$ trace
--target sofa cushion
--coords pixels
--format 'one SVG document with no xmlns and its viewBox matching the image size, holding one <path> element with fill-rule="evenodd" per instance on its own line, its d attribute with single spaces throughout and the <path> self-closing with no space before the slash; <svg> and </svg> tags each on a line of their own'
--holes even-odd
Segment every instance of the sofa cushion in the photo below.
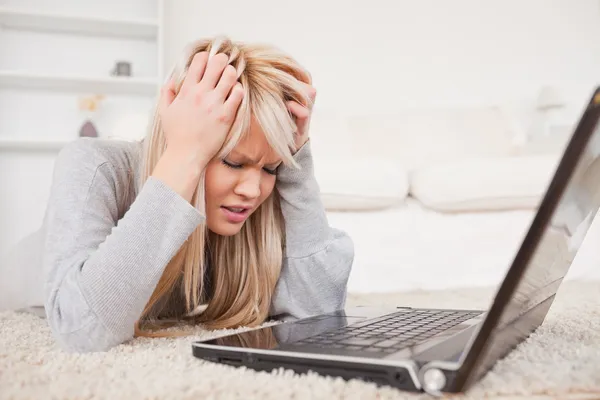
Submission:
<svg viewBox="0 0 600 400">
<path fill-rule="evenodd" d="M 559 160 L 559 156 L 551 155 L 530 155 L 532 156 L 476 158 L 436 164 L 412 172 L 410 178 L 410 194 L 430 208 L 440 211 L 462 212 L 536 208 L 552 177 Z"/>
<path fill-rule="evenodd" d="M 330 157 L 326 159 L 315 160 L 315 176 L 318 182 L 323 203 L 327 211 L 363 211 L 381 209 L 400 204 L 406 199 L 409 189 L 408 175 L 405 169 L 396 162 L 376 159 L 365 159 L 359 160 L 355 159 Z"/>
</svg>

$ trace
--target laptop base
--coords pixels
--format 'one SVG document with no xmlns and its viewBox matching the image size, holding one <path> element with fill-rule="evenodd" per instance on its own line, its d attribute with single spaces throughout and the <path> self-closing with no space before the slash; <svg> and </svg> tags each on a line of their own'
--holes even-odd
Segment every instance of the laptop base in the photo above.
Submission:
<svg viewBox="0 0 600 400">
<path fill-rule="evenodd" d="M 281 369 L 294 371 L 299 374 L 317 373 L 320 375 L 335 378 L 341 378 L 347 381 L 356 379 L 379 386 L 389 386 L 406 391 L 420 391 L 421 387 L 417 375 L 417 366 L 413 363 L 409 366 L 399 366 L 371 364 L 371 359 L 365 359 L 363 363 L 353 362 L 345 362 L 341 360 L 337 361 L 320 358 L 300 359 L 282 356 L 278 356 L 277 353 L 267 354 L 259 354 L 242 351 L 224 350 L 213 347 L 193 346 L 193 353 L 195 357 L 209 361 L 238 367 L 243 366 L 258 371 L 270 372 Z"/>
<path fill-rule="evenodd" d="M 420 391 L 419 369 L 430 361 L 429 357 L 433 355 L 436 360 L 450 362 L 461 353 L 484 317 L 484 312 L 478 310 L 429 309 L 365 307 L 354 307 L 345 310 L 260 328 L 203 341 L 196 341 L 193 345 L 193 355 L 197 358 L 238 367 L 243 366 L 254 370 L 270 372 L 279 369 L 289 369 L 301 374 L 312 372 L 331 377 L 339 377 L 345 380 L 357 379 L 379 385 L 385 385 L 407 391 Z M 446 354 L 448 358 L 435 358 Z"/>
</svg>

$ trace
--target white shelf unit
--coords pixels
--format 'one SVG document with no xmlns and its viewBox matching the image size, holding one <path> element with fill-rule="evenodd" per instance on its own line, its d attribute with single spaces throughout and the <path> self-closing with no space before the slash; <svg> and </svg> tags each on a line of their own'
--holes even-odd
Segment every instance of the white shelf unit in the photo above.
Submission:
<svg viewBox="0 0 600 400">
<path fill-rule="evenodd" d="M 28 89 L 64 92 L 90 92 L 102 94 L 133 95 L 151 96 L 157 93 L 158 84 L 157 80 L 147 78 L 125 77 L 95 77 L 64 75 L 63 76 L 28 72 L 10 71 L 0 71 L 0 87 L 16 89 Z"/>
<path fill-rule="evenodd" d="M 0 222 L 0 253 L 37 229 L 42 223 L 54 176 L 56 158 L 60 150 L 79 137 L 80 128 L 90 118 L 102 138 L 133 139 L 123 133 L 133 132 L 138 137 L 155 100 L 162 80 L 163 38 L 163 0 L 0 0 L 0 172 Z M 82 98 L 98 96 L 102 98 L 96 111 L 85 111 L 80 108 Z M 116 62 L 131 62 L 131 76 L 114 76 L 112 72 Z"/>
<path fill-rule="evenodd" d="M 158 20 L 146 19 L 114 19 L 91 16 L 62 14 L 16 9 L 12 9 L 8 7 L 0 7 L 0 25 L 6 28 L 47 32 L 65 33 L 114 37 L 156 40 L 158 36 L 159 26 Z"/>
<path fill-rule="evenodd" d="M 81 126 L 89 112 L 77 111 L 77 103 L 83 96 L 102 95 L 106 98 L 100 104 L 111 102 L 102 116 L 98 113 L 99 122 L 92 120 L 100 132 L 100 136 L 110 136 L 118 118 L 128 112 L 143 112 L 158 94 L 162 75 L 163 0 L 137 0 L 116 12 L 112 3 L 103 4 L 92 0 L 79 0 L 75 7 L 66 0 L 59 0 L 50 4 L 38 0 L 0 0 L 0 47 L 4 47 L 0 67 L 0 107 L 7 105 L 0 114 L 0 156 L 3 151 L 58 150 L 68 142 L 77 138 L 77 125 Z M 133 76 L 112 76 L 107 66 L 99 74 L 97 65 L 105 66 L 118 60 L 133 61 Z M 27 116 L 28 98 L 38 111 L 43 107 L 35 121 Z M 39 52 L 29 48 L 37 47 L 50 55 L 38 60 Z M 72 9 L 78 9 L 74 12 L 60 11 Z M 135 7 L 143 8 L 139 13 Z M 65 124 L 56 123 L 62 119 Z"/>
<path fill-rule="evenodd" d="M 43 137 L 31 137 L 23 139 L 19 138 L 3 137 L 0 140 L 0 148 L 4 150 L 14 150 L 18 151 L 27 150 L 47 150 L 54 151 L 59 150 L 70 141 L 66 139 L 50 139 Z"/>
</svg>

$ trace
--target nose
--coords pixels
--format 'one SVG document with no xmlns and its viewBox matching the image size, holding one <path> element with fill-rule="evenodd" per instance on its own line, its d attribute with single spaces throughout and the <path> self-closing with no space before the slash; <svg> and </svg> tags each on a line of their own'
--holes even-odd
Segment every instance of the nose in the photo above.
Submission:
<svg viewBox="0 0 600 400">
<path fill-rule="evenodd" d="M 241 178 L 238 182 L 234 189 L 235 194 L 242 196 L 248 199 L 255 199 L 259 197 L 261 193 L 260 187 L 261 181 L 261 176 L 260 172 L 254 171 L 247 171 Z"/>
</svg>

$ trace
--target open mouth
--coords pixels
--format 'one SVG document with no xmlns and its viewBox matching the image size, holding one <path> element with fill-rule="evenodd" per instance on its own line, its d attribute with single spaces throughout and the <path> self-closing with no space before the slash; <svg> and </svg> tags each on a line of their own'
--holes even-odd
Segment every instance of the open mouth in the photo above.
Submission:
<svg viewBox="0 0 600 400">
<path fill-rule="evenodd" d="M 247 218 L 250 213 L 251 208 L 231 207 L 225 206 L 221 206 L 221 210 L 222 210 L 227 221 L 231 223 L 242 223 Z"/>
<path fill-rule="evenodd" d="M 241 214 L 245 213 L 248 209 L 246 208 L 238 208 L 222 206 L 222 208 L 223 208 L 233 213 Z"/>
</svg>

